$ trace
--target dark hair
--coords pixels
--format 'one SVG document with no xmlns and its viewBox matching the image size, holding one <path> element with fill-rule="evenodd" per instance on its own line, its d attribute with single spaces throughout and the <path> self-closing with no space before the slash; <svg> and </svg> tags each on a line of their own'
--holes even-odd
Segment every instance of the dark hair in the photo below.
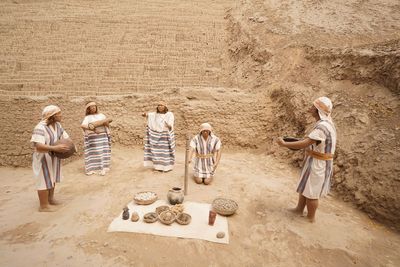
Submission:
<svg viewBox="0 0 400 267">
<path fill-rule="evenodd" d="M 46 121 L 46 125 L 49 125 L 55 122 L 55 116 L 57 113 L 49 117 Z"/>
<path fill-rule="evenodd" d="M 90 115 L 90 108 L 92 106 L 90 106 L 88 107 L 87 107 L 85 112 L 85 116 Z M 99 113 L 98 112 L 98 108 L 97 105 L 95 105 L 96 109 L 95 114 Z M 90 103 L 89 101 L 88 103 Z"/>
<path fill-rule="evenodd" d="M 164 105 L 165 109 L 165 112 L 163 114 L 167 113 L 168 112 L 168 108 L 165 106 Z M 157 105 L 156 109 L 156 113 L 160 113 L 162 112 L 159 112 L 158 107 Z"/>
</svg>

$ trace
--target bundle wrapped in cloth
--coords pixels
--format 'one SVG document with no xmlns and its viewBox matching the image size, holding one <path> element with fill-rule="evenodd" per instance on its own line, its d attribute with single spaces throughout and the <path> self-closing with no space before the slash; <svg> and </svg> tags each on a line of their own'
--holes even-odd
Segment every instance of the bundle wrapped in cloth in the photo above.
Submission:
<svg viewBox="0 0 400 267">
<path fill-rule="evenodd" d="M 89 129 L 92 130 L 93 130 L 98 127 L 103 126 L 109 127 L 109 123 L 110 123 L 114 120 L 107 118 L 105 119 L 99 120 L 88 124 Z"/>
</svg>

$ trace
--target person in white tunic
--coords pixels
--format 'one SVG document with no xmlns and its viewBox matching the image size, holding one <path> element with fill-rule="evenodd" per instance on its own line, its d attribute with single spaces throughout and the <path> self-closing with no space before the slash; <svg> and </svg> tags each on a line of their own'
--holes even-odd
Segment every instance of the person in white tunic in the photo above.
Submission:
<svg viewBox="0 0 400 267">
<path fill-rule="evenodd" d="M 81 125 L 84 132 L 84 147 L 85 169 L 86 176 L 87 175 L 97 174 L 104 175 L 110 170 L 111 152 L 111 136 L 109 126 L 111 119 L 107 119 L 105 115 L 99 112 L 97 104 L 94 102 L 89 102 L 85 108 L 85 117 Z"/>
<path fill-rule="evenodd" d="M 203 183 L 207 185 L 211 183 L 213 179 L 217 168 L 221 158 L 221 141 L 217 136 L 212 133 L 212 126 L 208 123 L 203 123 L 200 127 L 200 133 L 193 137 L 190 143 L 189 164 L 191 162 L 193 155 L 195 155 L 194 168 L 194 178 L 195 182 L 199 184 Z"/>
<path fill-rule="evenodd" d="M 281 138 L 278 139 L 278 144 L 285 147 L 295 149 L 301 149 L 305 148 L 305 159 L 297 189 L 299 196 L 297 207 L 292 210 L 297 213 L 302 214 L 306 206 L 307 208 L 307 216 L 310 222 L 314 222 L 319 198 L 326 196 L 330 189 L 330 181 L 333 174 L 333 158 L 336 146 L 336 129 L 332 120 L 331 115 L 333 105 L 330 99 L 326 97 L 320 97 L 314 101 L 312 107 L 308 110 L 317 121 L 313 129 L 306 138 L 300 141 L 290 142 L 286 142 Z"/>
<path fill-rule="evenodd" d="M 52 105 L 44 107 L 42 114 L 42 119 L 35 127 L 30 141 L 34 144 L 33 160 L 32 164 L 34 176 L 37 181 L 37 189 L 40 205 L 39 211 L 44 212 L 55 211 L 50 205 L 55 205 L 59 204 L 54 198 L 55 183 L 60 182 L 62 174 L 61 173 L 61 160 L 54 155 L 53 152 L 63 153 L 68 151 L 68 145 L 65 144 L 55 145 L 56 141 L 69 138 L 68 133 L 61 127 L 61 111 L 59 107 Z"/>
<path fill-rule="evenodd" d="M 153 168 L 158 171 L 168 172 L 172 170 L 175 162 L 175 147 L 174 124 L 174 116 L 172 112 L 168 111 L 167 105 L 164 101 L 160 101 L 157 106 L 156 112 L 143 113 L 142 116 L 147 118 L 146 135 L 144 139 L 144 166 L 146 167 Z"/>
</svg>

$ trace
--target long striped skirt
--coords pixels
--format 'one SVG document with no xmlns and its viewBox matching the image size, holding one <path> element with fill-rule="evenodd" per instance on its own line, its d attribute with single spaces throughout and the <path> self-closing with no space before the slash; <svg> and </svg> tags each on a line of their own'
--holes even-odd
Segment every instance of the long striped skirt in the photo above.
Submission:
<svg viewBox="0 0 400 267">
<path fill-rule="evenodd" d="M 88 174 L 92 172 L 96 172 L 107 171 L 110 169 L 111 151 L 111 139 L 110 135 L 104 132 L 99 134 L 93 133 L 86 134 L 84 140 L 84 145 L 85 167 L 85 172 Z"/>
<path fill-rule="evenodd" d="M 168 171 L 172 170 L 175 160 L 175 139 L 173 131 L 168 131 L 158 132 L 154 131 L 147 127 L 146 131 L 146 135 L 144 141 L 144 166 L 153 168 L 160 171 Z"/>
</svg>

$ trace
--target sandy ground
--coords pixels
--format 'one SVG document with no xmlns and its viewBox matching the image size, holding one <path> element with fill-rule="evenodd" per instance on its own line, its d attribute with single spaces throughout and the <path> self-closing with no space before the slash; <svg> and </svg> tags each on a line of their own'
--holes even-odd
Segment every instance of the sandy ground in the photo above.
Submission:
<svg viewBox="0 0 400 267">
<path fill-rule="evenodd" d="M 292 214 L 285 209 L 295 205 L 297 196 L 294 191 L 298 171 L 271 157 L 255 151 L 224 151 L 217 178 L 211 186 L 197 185 L 190 179 L 187 200 L 210 203 L 217 195 L 236 199 L 240 205 L 238 213 L 228 219 L 229 224 L 230 244 L 226 245 L 191 239 L 183 239 L 131 233 L 107 233 L 107 228 L 111 221 L 132 198 L 135 192 L 142 190 L 153 190 L 164 200 L 170 187 L 183 185 L 184 161 L 184 150 L 177 151 L 177 163 L 175 169 L 168 173 L 153 172 L 142 167 L 142 148 L 130 148 L 114 147 L 112 157 L 112 170 L 108 176 L 85 176 L 83 170 L 83 159 L 64 165 L 64 180 L 56 187 L 56 195 L 63 203 L 55 213 L 39 213 L 34 181 L 31 176 L 31 170 L 26 168 L 0 168 L 0 175 L 2 179 L 0 206 L 0 266 L 190 266 L 400 266 L 400 235 L 372 221 L 364 214 L 331 196 L 321 201 L 316 224 L 311 224 L 304 218 Z"/>
</svg>

